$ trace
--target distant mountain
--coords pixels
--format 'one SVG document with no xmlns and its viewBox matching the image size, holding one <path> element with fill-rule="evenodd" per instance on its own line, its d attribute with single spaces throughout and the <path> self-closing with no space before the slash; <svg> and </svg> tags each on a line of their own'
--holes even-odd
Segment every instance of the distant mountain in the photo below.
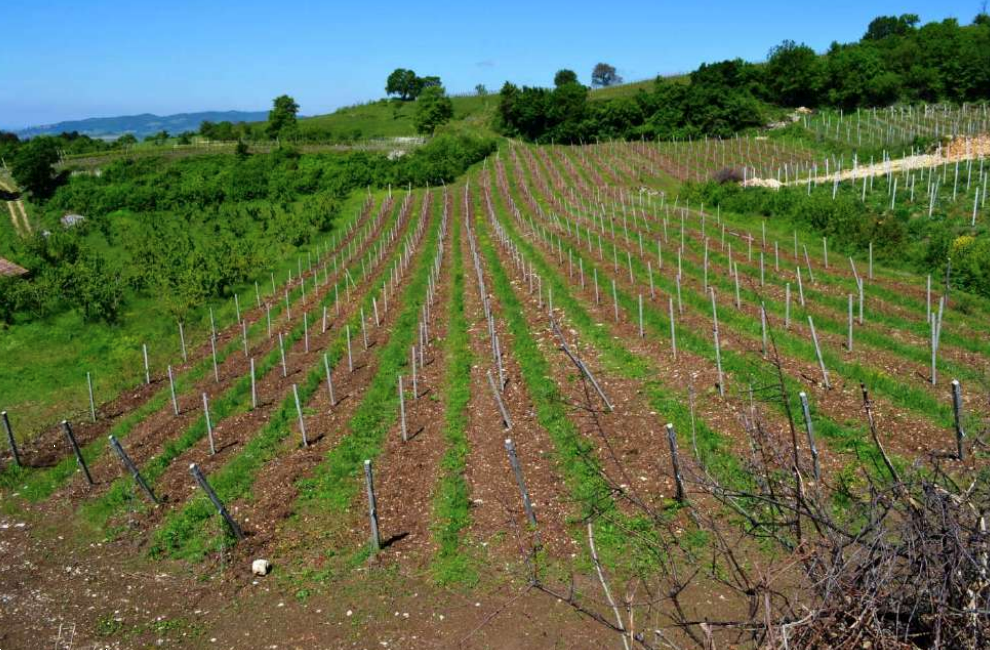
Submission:
<svg viewBox="0 0 990 650">
<path fill-rule="evenodd" d="M 266 111 L 208 111 L 193 113 L 184 113 L 166 116 L 160 116 L 152 114 L 95 118 L 60 122 L 55 124 L 29 127 L 15 132 L 23 138 L 41 135 L 56 135 L 61 133 L 74 131 L 96 138 L 114 138 L 129 132 L 139 138 L 165 130 L 174 135 L 186 131 L 197 131 L 202 121 L 258 122 L 266 120 L 268 115 Z"/>
</svg>

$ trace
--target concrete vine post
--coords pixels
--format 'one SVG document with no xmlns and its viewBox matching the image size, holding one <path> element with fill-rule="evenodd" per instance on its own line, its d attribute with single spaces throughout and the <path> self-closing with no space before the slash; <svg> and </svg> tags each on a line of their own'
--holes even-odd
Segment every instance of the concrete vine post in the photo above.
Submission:
<svg viewBox="0 0 990 650">
<path fill-rule="evenodd" d="M 84 457 L 74 435 L 71 425 L 67 420 L 62 420 L 62 426 L 65 434 L 75 455 L 78 465 L 82 471 L 89 485 L 93 486 L 95 483 L 90 473 Z"/>
<path fill-rule="evenodd" d="M 160 503 L 150 486 L 145 480 L 139 471 L 114 435 L 110 435 L 109 440 L 110 446 L 116 453 L 125 467 L 132 475 L 136 483 L 156 506 Z"/>
<path fill-rule="evenodd" d="M 5 411 L 0 412 L 0 416 L 11 450 L 14 463 L 16 466 L 21 467 L 22 463 L 17 445 L 9 419 L 8 412 Z"/>
<path fill-rule="evenodd" d="M 366 488 L 369 511 L 370 533 L 370 544 L 372 553 L 378 552 L 381 548 L 381 543 L 379 527 L 379 521 L 377 509 L 377 502 L 374 487 L 374 482 L 372 465 L 371 460 L 364 460 L 364 470 L 366 482 Z"/>
<path fill-rule="evenodd" d="M 208 482 L 206 478 L 202 473 L 197 464 L 192 463 L 189 468 L 191 474 L 198 485 L 202 489 L 226 523 L 238 541 L 242 541 L 246 538 L 244 532 L 231 515 Z"/>
<path fill-rule="evenodd" d="M 511 468 L 514 474 L 521 496 L 526 516 L 529 523 L 532 527 L 536 527 L 537 522 L 533 508 L 524 479 L 521 467 L 516 452 L 515 445 L 511 438 L 505 438 L 505 445 Z"/>
</svg>

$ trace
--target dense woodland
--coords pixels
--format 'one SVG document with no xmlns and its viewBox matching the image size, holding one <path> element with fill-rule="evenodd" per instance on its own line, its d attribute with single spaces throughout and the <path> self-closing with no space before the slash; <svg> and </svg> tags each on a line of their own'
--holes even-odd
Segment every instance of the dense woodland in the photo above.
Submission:
<svg viewBox="0 0 990 650">
<path fill-rule="evenodd" d="M 519 87 L 508 82 L 501 88 L 497 127 L 504 134 L 536 142 L 576 143 L 610 139 L 685 139 L 706 136 L 729 136 L 741 130 L 764 125 L 784 108 L 802 106 L 850 109 L 888 105 L 897 102 L 971 102 L 990 98 L 990 16 L 981 13 L 970 25 L 961 25 L 953 18 L 920 26 L 918 16 L 877 17 L 857 43 L 833 43 L 824 54 L 818 55 L 810 47 L 787 40 L 771 50 L 765 62 L 753 63 L 738 59 L 702 65 L 684 80 L 657 78 L 651 91 L 641 90 L 634 96 L 590 101 L 588 89 L 576 81 L 576 75 L 557 75 L 555 88 Z"/>
</svg>

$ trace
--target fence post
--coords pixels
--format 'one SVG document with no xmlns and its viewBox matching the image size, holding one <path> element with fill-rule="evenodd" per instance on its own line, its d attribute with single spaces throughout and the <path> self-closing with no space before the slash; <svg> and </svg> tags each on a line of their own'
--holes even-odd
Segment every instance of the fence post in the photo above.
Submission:
<svg viewBox="0 0 990 650">
<path fill-rule="evenodd" d="M 298 418 L 300 429 L 302 437 L 303 447 L 308 447 L 308 441 L 302 409 L 298 393 L 297 385 L 293 383 L 293 392 Z"/>
<path fill-rule="evenodd" d="M 205 422 L 206 424 L 211 455 L 215 455 L 216 453 L 211 420 L 209 410 L 209 406 L 207 393 L 203 392 L 202 396 L 204 411 Z"/>
<path fill-rule="evenodd" d="M 676 488 L 676 500 L 679 502 L 685 502 L 685 493 L 679 460 L 678 449 L 675 429 L 671 422 L 666 425 L 667 436 L 672 457 L 672 462 Z"/>
<path fill-rule="evenodd" d="M 824 361 L 813 321 L 810 314 L 808 318 L 809 325 L 820 368 L 823 374 L 824 382 L 826 389 L 830 389 L 831 387 L 828 373 Z"/>
<path fill-rule="evenodd" d="M 176 395 L 172 370 L 172 368 L 170 364 L 167 369 L 168 379 L 169 377 L 170 390 L 174 413 L 177 417 L 179 414 L 179 408 Z"/>
<path fill-rule="evenodd" d="M 336 402 L 334 395 L 333 383 L 332 378 L 332 374 L 328 359 L 328 354 L 324 353 L 324 363 L 328 387 L 330 402 L 331 407 L 335 406 Z"/>
<path fill-rule="evenodd" d="M 74 435 L 70 424 L 67 420 L 63 420 L 62 425 L 76 458 L 77 463 L 82 470 L 87 480 L 88 484 L 92 486 L 95 484 L 89 471 L 84 458 Z"/>
<path fill-rule="evenodd" d="M 379 529 L 379 524 L 374 486 L 372 465 L 370 460 L 364 460 L 364 468 L 369 509 L 369 516 L 371 532 L 371 547 L 372 553 L 379 551 L 381 547 L 381 543 Z"/>
<path fill-rule="evenodd" d="M 15 465 L 19 467 L 22 465 L 19 452 L 9 420 L 8 413 L 7 411 L 1 411 L 0 416 L 2 419 L 3 426 L 7 436 Z"/>
<path fill-rule="evenodd" d="M 509 459 L 510 465 L 514 473 L 518 487 L 520 491 L 523 502 L 525 512 L 530 525 L 535 527 L 537 523 L 535 515 L 527 489 L 524 480 L 520 464 L 518 460 L 514 444 L 511 438 L 505 438 L 505 446 Z"/>
<path fill-rule="evenodd" d="M 819 457 L 814 435 L 814 431 L 807 396 L 805 392 L 800 392 L 799 396 L 801 403 L 809 445 L 810 452 L 812 456 L 814 473 L 816 481 L 820 481 L 820 474 Z"/>
<path fill-rule="evenodd" d="M 143 343 L 142 347 L 143 353 L 143 357 L 145 373 L 146 384 L 150 384 L 150 370 L 148 358 L 147 345 Z"/>
<path fill-rule="evenodd" d="M 91 416 L 92 421 L 95 422 L 96 420 L 96 415 L 94 395 L 93 385 L 91 376 L 91 372 L 87 372 L 87 380 L 88 392 Z"/>
<path fill-rule="evenodd" d="M 239 541 L 245 539 L 245 535 L 240 527 L 227 510 L 208 482 L 197 465 L 193 462 L 189 468 L 191 475 L 213 504 L 227 524 L 235 536 Z"/>
<path fill-rule="evenodd" d="M 138 485 L 148 496 L 155 505 L 159 504 L 159 501 L 150 487 L 142 476 L 137 468 L 126 453 L 114 435 L 109 435 L 109 442 L 112 449 L 116 452 L 124 466 L 132 475 L 135 481 Z"/>
<path fill-rule="evenodd" d="M 401 434 L 403 442 L 408 442 L 404 400 L 404 395 L 402 377 L 400 374 L 398 377 L 398 391 L 400 410 Z"/>
<path fill-rule="evenodd" d="M 724 397 L 724 382 L 721 362 L 720 345 L 715 292 L 714 288 L 710 288 L 710 292 L 713 314 L 713 335 L 716 358 L 718 387 L 720 397 Z"/>
<path fill-rule="evenodd" d="M 957 455 L 959 460 L 965 460 L 965 439 L 966 435 L 962 424 L 963 412 L 961 386 L 958 380 L 953 379 L 951 383 L 957 446 Z"/>
</svg>

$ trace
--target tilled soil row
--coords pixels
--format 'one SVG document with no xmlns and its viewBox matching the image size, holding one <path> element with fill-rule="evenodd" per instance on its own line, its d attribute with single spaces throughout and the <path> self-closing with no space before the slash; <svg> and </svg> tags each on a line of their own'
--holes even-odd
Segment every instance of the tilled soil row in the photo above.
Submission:
<svg viewBox="0 0 990 650">
<path fill-rule="evenodd" d="M 298 438 L 284 441 L 277 462 L 268 463 L 255 482 L 252 500 L 240 499 L 233 507 L 250 523 L 251 541 L 242 549 L 245 554 L 261 548 L 273 550 L 284 531 L 280 530 L 282 523 L 294 513 L 299 492 L 297 482 L 300 478 L 310 475 L 315 467 L 325 460 L 328 450 L 335 448 L 347 432 L 347 427 L 369 386 L 379 371 L 378 352 L 388 345 L 394 327 L 404 305 L 398 300 L 382 318 L 381 326 L 373 329 L 369 338 L 369 348 L 355 357 L 355 370 L 351 374 L 342 360 L 333 371 L 335 404 L 331 404 L 329 391 L 324 383 L 307 405 L 306 410 L 315 412 L 305 417 L 305 426 L 310 439 L 310 447 L 302 447 Z M 428 402 L 424 387 L 436 387 L 435 369 L 443 364 L 427 355 L 427 364 L 419 376 L 420 400 L 411 401 L 411 382 L 406 385 L 410 390 L 406 403 L 407 419 L 411 435 L 429 422 L 436 422 L 437 413 L 431 413 L 426 421 L 417 420 L 414 404 Z M 393 500 L 390 492 L 397 481 L 387 466 L 376 468 L 376 489 L 379 495 L 379 510 L 383 528 L 396 526 L 387 512 Z M 409 496 L 405 494 L 394 502 L 402 505 L 404 514 L 419 515 L 425 510 L 410 507 Z M 399 296 L 408 276 L 408 271 L 401 279 L 394 295 Z M 414 449 L 412 438 L 407 446 L 402 446 L 401 455 Z M 415 470 L 412 478 L 422 484 L 422 477 Z M 389 455 L 390 436 L 382 459 Z M 437 316 L 431 326 L 439 325 Z"/>
<path fill-rule="evenodd" d="M 593 343 L 582 343 L 579 332 L 565 327 L 567 316 L 565 309 L 555 309 L 570 347 L 593 371 L 616 410 L 612 413 L 598 416 L 583 409 L 574 409 L 585 419 L 589 437 L 601 440 L 599 453 L 611 475 L 625 481 L 620 487 L 644 503 L 673 495 L 672 466 L 664 429 L 666 421 L 647 400 L 640 382 L 620 377 L 609 371 L 608 363 Z M 683 392 L 695 392 L 694 407 L 697 419 L 722 436 L 731 449 L 721 449 L 721 453 L 731 453 L 740 458 L 753 453 L 748 429 L 756 421 L 773 437 L 783 441 L 790 436 L 789 424 L 780 412 L 749 403 L 744 395 L 727 393 L 725 398 L 718 398 L 715 388 L 718 382 L 717 372 L 711 361 L 679 348 L 675 360 L 668 340 L 649 335 L 641 337 L 637 325 L 624 317 L 615 322 L 613 304 L 603 298 L 596 304 L 594 289 L 588 282 L 583 289 L 576 277 L 565 278 L 562 268 L 558 276 L 586 312 L 634 355 L 648 360 L 666 385 L 685 387 Z M 547 306 L 525 288 L 529 285 L 527 273 L 511 262 L 511 256 L 503 250 L 502 256 L 513 269 L 531 307 L 537 310 L 533 327 L 540 327 L 540 313 L 545 314 Z M 827 478 L 843 468 L 847 459 L 840 454 L 822 453 L 821 458 L 822 475 Z M 557 382 L 563 392 L 571 394 L 572 404 L 586 399 L 584 388 L 567 378 L 578 374 L 561 372 L 565 381 Z M 554 265 L 543 242 L 534 240 L 529 243 L 542 254 L 542 262 L 552 269 Z M 682 467 L 691 467 L 692 450 L 686 446 L 681 451 Z M 678 435 L 684 440 L 690 439 L 691 432 L 681 430 Z M 802 436 L 798 451 L 808 454 Z M 597 394 L 591 393 L 591 404 L 600 404 Z M 558 339 L 548 340 L 548 346 L 557 346 Z M 565 370 L 571 362 L 564 357 Z M 605 435 L 611 442 L 606 448 Z M 542 327 L 547 328 L 545 316 Z"/>
<path fill-rule="evenodd" d="M 825 268 L 818 245 L 807 248 L 809 255 L 822 278 L 831 278 L 849 283 L 855 280 L 852 270 L 847 267 L 845 258 L 839 256 L 838 263 Z M 925 289 L 917 284 L 900 281 L 895 277 L 879 274 L 868 283 L 881 286 L 887 291 L 913 298 L 922 306 L 925 300 Z M 892 304 L 880 297 L 871 298 L 871 310 L 877 302 L 880 310 L 911 320 L 916 320 L 918 310 Z M 726 234 L 739 241 L 741 248 L 746 248 L 748 241 L 757 241 L 749 232 L 743 233 L 727 222 Z M 714 234 L 720 235 L 715 217 L 686 207 L 674 208 L 683 215 L 694 214 L 699 224 L 703 215 L 711 224 Z M 685 223 L 685 230 L 697 247 L 703 245 L 704 238 L 699 225 Z M 604 188 L 606 194 L 613 195 L 614 203 L 628 204 L 629 192 L 609 186 Z M 597 206 L 602 199 L 589 187 L 578 183 L 577 187 L 584 199 Z M 540 157 L 545 169 L 552 169 L 557 164 L 567 165 L 566 157 L 561 161 L 564 154 L 558 154 L 556 160 L 552 160 L 541 150 Z M 640 209 L 638 217 L 655 225 L 658 233 L 662 229 L 662 220 Z M 844 297 L 847 290 L 831 283 L 826 283 L 827 290 L 836 292 L 837 296 Z M 551 173 L 557 187 L 566 196 L 565 185 L 563 178 Z M 799 267 L 805 263 L 802 250 L 792 262 Z M 781 248 L 781 260 L 785 261 L 791 258 L 783 251 L 791 245 L 784 241 L 785 246 Z M 533 155 L 527 148 L 523 148 L 524 154 L 531 160 Z M 670 216 L 671 208 L 669 204 L 664 207 L 666 215 Z M 772 250 L 763 250 L 769 262 Z M 585 166 L 589 173 L 593 173 L 593 169 Z M 982 336 L 984 332 L 975 332 Z"/>
<path fill-rule="evenodd" d="M 575 541 L 569 530 L 569 521 L 579 513 L 554 454 L 555 446 L 549 434 L 537 418 L 536 407 L 523 378 L 521 367 L 515 353 L 516 343 L 503 314 L 504 307 L 494 290 L 491 272 L 478 243 L 478 256 L 494 320 L 506 382 L 501 398 L 512 421 L 512 429 L 506 432 L 486 374 L 491 373 L 497 386 L 499 380 L 473 261 L 465 285 L 466 309 L 476 365 L 472 369 L 472 392 L 468 433 L 471 448 L 468 459 L 466 477 L 476 504 L 470 534 L 492 549 L 494 555 L 527 556 L 537 542 L 555 557 L 565 557 L 576 552 Z M 504 442 L 508 437 L 513 441 L 537 521 L 537 537 L 529 530 L 520 492 L 510 466 Z M 472 199 L 472 213 L 466 216 L 472 232 L 482 217 L 473 214 L 478 207 Z M 465 260 L 474 260 L 466 236 Z"/>
<path fill-rule="evenodd" d="M 447 235 L 444 239 L 440 276 L 430 309 L 428 328 L 431 342 L 423 349 L 425 365 L 419 366 L 419 350 L 417 344 L 417 397 L 413 398 L 411 371 L 408 366 L 403 375 L 407 440 L 403 441 L 400 422 L 396 422 L 389 432 L 375 466 L 376 493 L 383 538 L 388 546 L 378 556 L 379 561 L 399 563 L 403 572 L 410 572 L 428 564 L 438 549 L 431 533 L 433 501 L 439 474 L 439 466 L 446 447 L 443 435 L 445 421 L 442 395 L 446 366 L 443 342 L 447 338 L 448 325 L 445 308 L 451 291 L 451 252 L 454 245 L 448 226 Z M 456 216 L 451 214 L 448 202 L 448 221 Z"/>
<path fill-rule="evenodd" d="M 133 461 L 140 467 L 162 449 L 164 445 L 175 438 L 201 418 L 203 411 L 202 393 L 206 393 L 210 402 L 224 394 L 250 371 L 250 359 L 239 350 L 230 354 L 219 368 L 221 380 L 217 382 L 211 370 L 194 388 L 176 396 L 179 403 L 179 416 L 175 416 L 171 402 L 141 422 L 122 443 Z M 297 303 L 293 318 L 284 318 L 276 325 L 273 321 L 273 329 L 287 332 L 302 323 L 306 311 L 328 298 L 334 286 L 343 276 L 345 264 L 337 275 L 306 295 L 305 300 Z M 97 485 L 96 493 L 121 474 L 120 460 L 108 449 L 90 468 Z M 257 385 L 259 408 L 276 403 L 280 390 L 271 386 L 272 375 L 281 375 L 280 368 L 273 368 L 266 377 L 259 377 Z M 278 347 L 277 333 L 265 340 L 248 350 L 257 362 Z M 374 229 L 355 251 L 351 261 L 355 260 L 373 247 L 384 226 L 384 222 Z M 68 488 L 70 497 L 92 496 L 95 490 L 77 481 Z M 319 339 L 318 333 L 322 327 L 321 320 L 311 319 L 309 325 L 311 344 Z M 235 423 L 225 421 L 216 422 L 215 435 Z M 342 322 L 336 315 L 336 310 L 328 310 L 328 324 Z M 287 349 L 287 363 L 295 350 Z M 305 346 L 301 340 L 296 347 Z"/>
<path fill-rule="evenodd" d="M 895 316 L 925 326 L 925 320 L 920 315 L 926 300 L 926 288 L 917 282 L 910 282 L 897 275 L 885 273 L 881 269 L 872 279 L 864 280 L 870 286 L 881 288 L 883 293 L 906 297 L 915 301 L 917 306 L 913 308 L 895 303 L 873 293 L 870 299 L 870 310 Z M 855 275 L 843 255 L 832 255 L 833 264 L 826 266 L 820 240 L 807 247 L 808 257 L 814 265 L 816 276 L 833 282 L 825 282 L 824 289 L 817 283 L 814 289 L 843 298 L 850 292 L 855 293 Z M 685 206 L 675 209 L 685 215 L 694 215 L 694 224 L 685 224 L 685 229 L 697 251 L 703 246 L 704 238 L 699 224 L 704 217 L 711 226 L 710 235 L 721 235 L 715 215 L 694 209 L 689 209 Z M 773 251 L 769 241 L 765 246 L 761 243 L 757 250 L 757 238 L 749 232 L 741 230 L 745 226 L 733 225 L 731 219 L 721 219 L 726 226 L 726 235 L 738 242 L 740 251 L 748 246 L 749 241 L 754 243 L 754 260 L 758 259 L 758 253 L 762 250 L 767 261 L 771 261 Z M 785 252 L 793 249 L 788 236 L 780 248 L 780 260 L 782 264 L 788 262 L 796 266 L 805 266 L 804 247 L 796 254 Z M 957 327 L 965 328 L 967 334 L 987 340 L 988 333 L 980 328 L 971 328 L 969 320 L 952 323 Z M 663 222 L 640 208 L 639 217 L 654 224 L 659 232 Z M 933 301 L 938 301 L 937 277 L 933 290 Z M 757 275 L 755 263 L 747 264 L 753 276 Z M 546 166 L 552 164 L 544 154 L 541 158 Z M 595 194 L 584 188 L 586 200 Z M 620 187 L 617 203 L 623 203 L 622 191 Z M 669 203 L 664 209 L 669 218 L 671 209 Z M 630 197 L 627 189 L 624 203 L 628 205 Z M 866 268 L 858 269 L 865 273 Z"/>
<path fill-rule="evenodd" d="M 825 350 L 843 350 L 842 354 L 864 367 L 881 369 L 888 376 L 905 378 L 909 385 L 922 389 L 938 400 L 947 400 L 945 386 L 931 386 L 926 365 L 891 352 L 867 345 L 862 342 L 855 343 L 852 354 L 844 350 L 846 343 L 844 334 L 828 332 L 823 329 L 823 322 L 820 318 L 816 329 Z M 987 365 L 987 360 L 981 355 L 950 346 L 945 346 L 939 350 L 946 357 L 960 365 L 978 367 Z M 964 404 L 968 412 L 987 414 L 990 408 L 975 391 L 964 391 Z M 811 342 L 810 326 L 796 314 L 790 328 L 795 337 Z M 742 303 L 742 310 L 758 323 L 760 318 L 760 307 L 747 297 Z M 617 243 L 616 248 L 621 248 L 623 258 L 629 255 L 643 263 L 642 255 L 632 244 Z M 682 280 L 682 290 L 689 290 L 693 284 L 697 285 L 697 293 L 702 293 L 702 280 L 688 276 Z M 521 190 L 534 212 L 539 212 L 535 199 L 524 185 Z M 542 196 L 553 202 L 554 197 L 545 185 L 539 183 Z M 745 280 L 745 291 L 760 292 L 753 280 Z M 710 282 L 722 282 L 713 264 L 709 276 Z M 830 317 L 835 313 L 809 307 L 808 311 Z M 878 326 L 871 326 L 873 334 L 891 336 L 891 330 L 877 331 Z M 518 165 L 515 170 L 517 183 L 523 183 L 523 175 Z M 783 288 L 778 287 L 766 295 L 783 294 Z M 923 351 L 925 341 L 915 341 L 916 345 Z M 795 301 L 794 312 L 804 311 Z M 648 287 L 637 287 L 638 292 L 646 293 Z M 662 271 L 654 275 L 655 279 L 663 279 Z M 617 239 L 606 236 L 610 244 L 616 243 Z M 627 265 L 620 262 L 618 269 L 628 269 Z M 774 314 L 770 314 L 771 320 L 778 317 Z M 731 287 L 725 291 L 731 296 Z M 783 296 L 779 295 L 777 299 L 783 302 Z M 700 260 L 693 260 L 697 264 L 701 264 Z M 903 336 L 903 332 L 894 331 Z M 856 329 L 863 328 L 857 324 Z"/>
<path fill-rule="evenodd" d="M 92 441 L 109 433 L 118 422 L 163 390 L 168 391 L 168 375 L 152 373 L 150 382 L 125 391 L 109 402 L 98 405 L 96 422 L 86 421 L 73 423 L 73 432 L 80 446 L 84 447 Z M 23 462 L 30 467 L 49 467 L 70 453 L 61 424 L 49 428 L 32 438 L 31 442 L 19 448 Z M 212 355 L 211 341 L 207 340 L 188 349 L 187 359 L 172 366 L 173 376 L 177 382 L 191 369 L 199 365 Z M 312 272 L 312 277 L 331 263 L 336 254 L 348 246 L 372 213 L 373 203 L 368 202 L 352 230 Z M 246 372 L 237 362 L 247 358 L 233 349 L 218 366 L 221 385 Z M 227 346 L 242 339 L 242 326 L 235 322 L 217 330 L 216 345 L 218 356 Z M 249 327 L 267 321 L 266 301 L 241 311 L 241 318 L 247 322 Z M 212 397 L 217 384 L 211 368 L 198 383 L 194 399 L 201 399 L 201 393 L 205 391 Z M 271 348 L 274 340 L 263 340 L 259 343 L 249 344 L 249 353 L 260 358 Z M 273 328 L 288 326 L 291 322 L 283 308 L 272 321 Z M 297 277 L 283 286 L 283 290 L 293 291 L 303 282 Z M 190 394 L 176 395 L 180 402 L 180 413 L 187 408 L 183 403 Z M 280 298 L 272 295 L 270 304 L 282 305 Z M 170 401 L 161 413 L 172 412 L 172 405 Z M 307 293 L 306 298 L 311 302 L 311 294 Z"/>
<path fill-rule="evenodd" d="M 253 438 L 291 392 L 293 384 L 303 383 L 309 369 L 322 363 L 323 355 L 331 341 L 340 335 L 340 328 L 360 312 L 363 301 L 355 298 L 347 303 L 325 333 L 310 333 L 310 350 L 306 353 L 304 339 L 298 339 L 286 353 L 287 376 L 283 376 L 281 368 L 278 364 L 258 382 L 259 405 L 257 409 L 237 413 L 214 426 L 214 438 L 218 453 L 211 454 L 206 435 L 181 455 L 181 462 L 172 462 L 155 486 L 160 496 L 172 503 L 182 503 L 198 489 L 187 473 L 189 464 L 196 463 L 207 476 L 225 465 Z M 414 226 L 409 211 L 399 215 L 398 232 L 387 244 L 386 253 L 381 256 L 381 261 L 361 276 L 355 292 L 357 296 L 363 296 L 379 289 L 379 278 L 374 272 L 384 273 L 395 254 L 399 251 L 404 233 Z M 363 339 L 359 328 L 351 331 L 352 350 L 363 348 Z M 162 520 L 169 508 L 158 508 L 149 523 L 153 526 Z M 369 334 L 374 334 L 373 317 L 366 314 L 365 321 L 370 320 Z M 372 339 L 369 335 L 369 348 Z"/>
<path fill-rule="evenodd" d="M 759 254 L 763 247 L 755 247 L 750 261 L 746 240 L 757 241 L 749 233 L 743 234 L 730 230 L 733 240 L 728 242 L 729 252 L 725 253 L 720 244 L 710 247 L 709 273 L 711 279 L 718 280 L 727 269 L 717 265 L 715 258 L 730 255 L 733 241 L 740 244 L 732 262 L 741 268 L 746 288 L 762 293 L 770 300 L 782 305 L 785 299 L 785 284 L 789 272 L 794 306 L 798 311 L 796 271 L 774 271 L 771 251 L 764 250 L 766 286 L 754 289 L 759 277 Z M 805 290 L 808 295 L 807 310 L 821 318 L 834 318 L 841 326 L 845 320 L 845 299 L 856 291 L 826 280 L 838 277 L 847 282 L 855 279 L 840 257 L 838 268 L 834 264 L 827 269 L 816 259 L 816 282 L 811 283 L 808 274 L 804 272 Z M 923 349 L 928 345 L 927 324 L 921 312 L 893 303 L 875 295 L 867 295 L 869 314 L 877 314 L 905 321 L 923 333 L 899 329 L 895 330 L 899 340 Z M 543 198 L 562 214 L 569 214 L 588 225 L 587 211 L 560 197 L 567 195 L 567 188 L 558 176 L 550 174 L 560 195 L 553 193 L 543 180 L 530 151 L 523 148 L 527 166 Z M 653 242 L 660 236 L 662 225 L 644 212 L 639 216 L 646 222 L 654 223 L 657 232 L 644 232 L 637 221 L 622 224 L 630 231 L 631 240 L 622 245 L 617 237 L 605 237 L 610 244 L 621 245 L 622 258 L 627 251 L 642 258 L 638 247 L 633 245 L 642 235 L 644 250 L 650 250 L 649 260 L 653 257 Z M 940 347 L 941 358 L 963 365 L 985 365 L 987 361 L 983 355 L 957 346 L 945 339 Z M 694 264 L 696 268 L 703 268 L 704 237 L 698 225 L 685 226 L 686 239 L 691 244 L 682 252 L 683 259 Z M 922 304 L 925 299 L 924 288 L 899 283 L 892 288 L 902 295 L 914 295 Z M 886 335 L 890 332 L 889 326 L 876 322 L 868 316 L 864 325 L 855 324 L 857 332 L 865 328 L 874 333 Z M 924 364 L 907 360 L 911 367 L 907 376 L 917 383 L 924 384 Z M 893 369 L 898 365 L 898 354 L 870 346 L 871 357 L 877 354 L 889 356 L 893 361 L 882 364 Z M 821 307 L 816 301 L 819 294 L 842 302 L 838 310 Z M 708 219 L 716 239 L 719 233 L 714 216 L 699 214 L 697 220 Z M 971 331 L 968 325 L 953 322 L 953 327 L 962 327 L 969 333 L 982 338 L 988 335 L 982 331 Z M 793 259 L 794 268 L 805 266 L 804 258 Z M 613 211 L 618 207 L 625 212 L 625 202 L 611 205 Z M 867 281 L 867 286 L 885 282 L 878 280 Z M 785 266 L 789 265 L 790 256 L 784 254 Z M 654 272 L 659 276 L 663 274 L 663 269 L 655 268 Z M 843 335 L 836 334 L 840 344 L 844 344 Z M 861 340 L 856 350 L 866 347 Z M 695 271 L 695 282 L 701 283 Z M 753 310 L 758 311 L 758 306 L 751 304 Z M 743 300 L 753 303 L 748 296 Z M 730 274 L 726 272 L 723 277 L 730 278 Z M 670 262 L 666 268 L 674 269 Z M 689 212 L 681 207 L 682 214 Z"/>
<path fill-rule="evenodd" d="M 803 377 L 809 386 L 809 396 L 813 394 L 819 411 L 830 417 L 836 422 L 863 421 L 862 398 L 857 386 L 850 385 L 837 378 L 833 378 L 833 389 L 829 390 L 819 387 L 817 381 L 821 374 L 816 364 L 799 361 L 785 356 L 781 360 L 785 373 L 793 377 Z M 910 458 L 931 450 L 917 446 L 914 434 L 921 432 L 917 439 L 929 441 L 944 440 L 948 448 L 950 435 L 927 419 L 920 419 L 914 414 L 899 411 L 888 404 L 881 398 L 874 401 L 881 432 L 892 434 L 887 448 Z M 755 362 L 762 357 L 761 343 L 724 327 L 720 321 L 720 332 L 723 356 L 735 349 Z M 694 331 L 706 331 L 711 328 L 710 319 L 688 307 L 678 318 L 678 328 L 686 327 Z M 635 295 L 643 289 L 629 285 L 628 276 L 620 273 L 615 279 L 617 287 L 628 295 Z M 611 278 L 606 270 L 602 269 L 599 280 L 603 287 L 603 301 L 611 302 L 610 291 Z M 549 227 L 564 240 L 573 242 L 567 234 L 550 222 Z M 665 313 L 667 306 L 650 301 L 652 307 Z M 730 389 L 742 392 L 742 388 L 727 382 Z M 508 188 L 502 188 L 503 196 L 507 196 Z M 591 268 L 585 268 L 586 274 L 590 272 Z"/>
</svg>

